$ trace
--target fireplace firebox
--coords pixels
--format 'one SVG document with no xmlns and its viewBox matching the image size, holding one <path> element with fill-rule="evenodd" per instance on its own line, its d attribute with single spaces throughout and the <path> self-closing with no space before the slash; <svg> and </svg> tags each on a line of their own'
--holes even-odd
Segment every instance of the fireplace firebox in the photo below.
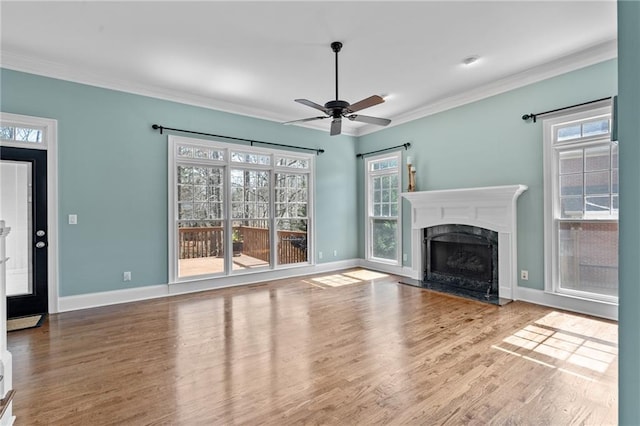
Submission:
<svg viewBox="0 0 640 426">
<path fill-rule="evenodd" d="M 423 278 L 425 286 L 441 291 L 492 303 L 498 303 L 498 233 L 491 230 L 474 226 L 455 224 L 448 224 L 429 227 L 424 229 L 424 244 L 423 251 L 425 258 L 423 262 L 425 266 Z"/>
</svg>

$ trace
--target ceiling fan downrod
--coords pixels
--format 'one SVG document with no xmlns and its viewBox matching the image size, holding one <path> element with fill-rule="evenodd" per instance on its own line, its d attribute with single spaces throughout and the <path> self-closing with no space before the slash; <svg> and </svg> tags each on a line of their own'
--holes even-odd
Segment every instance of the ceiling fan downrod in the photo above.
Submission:
<svg viewBox="0 0 640 426">
<path fill-rule="evenodd" d="M 339 100 L 338 93 L 338 54 L 340 51 L 343 45 L 341 42 L 337 41 L 331 43 L 331 47 L 332 49 L 335 53 L 335 79 L 336 85 L 335 83 L 336 88 L 335 95 L 335 101 Z"/>
</svg>

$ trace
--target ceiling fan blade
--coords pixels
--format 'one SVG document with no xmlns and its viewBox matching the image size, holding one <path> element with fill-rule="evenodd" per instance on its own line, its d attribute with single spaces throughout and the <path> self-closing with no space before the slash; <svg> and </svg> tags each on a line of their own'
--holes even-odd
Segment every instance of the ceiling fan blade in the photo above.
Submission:
<svg viewBox="0 0 640 426">
<path fill-rule="evenodd" d="M 353 104 L 348 107 L 348 112 L 352 113 L 384 102 L 383 98 L 377 95 L 374 95 Z"/>
<path fill-rule="evenodd" d="M 323 119 L 328 118 L 327 116 L 319 116 L 317 117 L 313 117 L 302 119 L 295 120 L 287 122 L 282 123 L 282 124 L 287 125 L 296 123 L 305 122 Z"/>
<path fill-rule="evenodd" d="M 310 107 L 314 108 L 323 112 L 327 114 L 331 113 L 323 106 L 309 100 L 305 99 L 295 99 L 295 102 L 297 102 Z"/>
<path fill-rule="evenodd" d="M 347 116 L 348 120 L 354 121 L 383 126 L 386 126 L 391 123 L 391 120 L 389 119 L 380 118 L 362 115 L 355 114 Z"/>
<path fill-rule="evenodd" d="M 331 136 L 338 135 L 341 133 L 341 125 L 342 121 L 341 118 L 334 118 L 331 125 L 330 134 Z"/>
</svg>

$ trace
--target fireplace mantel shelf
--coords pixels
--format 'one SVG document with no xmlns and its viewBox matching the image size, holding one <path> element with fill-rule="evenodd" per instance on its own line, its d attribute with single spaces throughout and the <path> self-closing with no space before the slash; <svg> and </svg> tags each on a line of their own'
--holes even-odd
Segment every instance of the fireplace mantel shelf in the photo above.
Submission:
<svg viewBox="0 0 640 426">
<path fill-rule="evenodd" d="M 517 225 L 516 201 L 523 192 L 529 188 L 525 185 L 505 185 L 500 186 L 412 192 L 401 193 L 411 204 L 412 252 L 412 274 L 414 279 L 421 279 L 424 264 L 423 253 L 422 230 L 432 226 L 451 224 L 471 225 L 499 232 L 499 298 L 513 300 L 517 278 L 517 241 L 516 237 Z"/>
</svg>

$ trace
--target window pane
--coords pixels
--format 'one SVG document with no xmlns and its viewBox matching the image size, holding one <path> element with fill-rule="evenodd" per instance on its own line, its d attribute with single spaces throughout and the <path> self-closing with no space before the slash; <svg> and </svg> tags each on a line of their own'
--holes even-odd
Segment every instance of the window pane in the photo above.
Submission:
<svg viewBox="0 0 640 426">
<path fill-rule="evenodd" d="M 279 167 L 297 168 L 302 169 L 309 169 L 309 161 L 305 159 L 301 159 L 289 157 L 278 157 L 276 165 Z"/>
<path fill-rule="evenodd" d="M 618 296 L 618 223 L 561 222 L 559 232 L 559 261 L 560 283 L 561 288 L 588 292 L 611 296 Z"/>
<path fill-rule="evenodd" d="M 232 222 L 232 240 L 233 258 L 232 269 L 235 271 L 264 267 L 268 267 L 270 263 L 270 241 L 269 237 L 270 231 L 269 220 L 237 220 Z"/>
<path fill-rule="evenodd" d="M 585 191 L 586 195 L 605 194 L 610 194 L 610 182 L 611 176 L 610 171 L 605 171 L 603 172 L 599 172 L 585 173 Z"/>
<path fill-rule="evenodd" d="M 176 154 L 178 157 L 185 158 L 192 158 L 193 156 L 193 147 L 187 146 L 177 146 L 176 150 Z"/>
<path fill-rule="evenodd" d="M 561 218 L 574 218 L 583 216 L 583 197 L 568 197 L 566 198 L 561 198 Z"/>
<path fill-rule="evenodd" d="M 603 196 L 599 197 L 586 197 L 585 207 L 587 212 L 604 212 L 609 213 L 610 209 L 610 205 L 611 199 L 609 196 Z"/>
<path fill-rule="evenodd" d="M 600 119 L 593 121 L 587 122 L 582 125 L 582 136 L 584 137 L 600 135 L 607 134 L 609 133 L 609 118 Z"/>
<path fill-rule="evenodd" d="M 390 220 L 372 219 L 372 253 L 373 257 L 382 259 L 393 260 L 397 259 L 397 220 Z"/>
<path fill-rule="evenodd" d="M 38 129 L 30 128 L 20 128 L 16 127 L 14 130 L 14 138 L 16 141 L 31 142 L 41 143 L 43 134 L 42 130 Z"/>
<path fill-rule="evenodd" d="M 559 153 L 559 168 L 560 174 L 581 173 L 583 172 L 583 150 L 573 150 L 571 151 L 564 151 Z"/>
<path fill-rule="evenodd" d="M 178 277 L 185 277 L 218 273 L 224 272 L 224 260 L 223 225 L 222 221 L 217 220 L 215 221 L 178 221 Z"/>
<path fill-rule="evenodd" d="M 223 169 L 219 167 L 209 167 L 177 166 L 177 178 L 178 220 L 192 219 L 196 220 L 219 219 L 223 218 L 222 208 L 218 204 L 210 205 L 209 200 L 221 204 L 224 191 L 222 179 Z"/>
<path fill-rule="evenodd" d="M 0 138 L 6 140 L 13 140 L 14 138 L 14 128 L 12 127 L 6 126 L 0 126 Z"/>
<path fill-rule="evenodd" d="M 307 239 L 307 220 L 301 219 L 293 220 L 277 220 L 278 238 L 278 249 L 277 258 L 278 264 L 288 264 L 304 262 L 308 262 Z"/>
<path fill-rule="evenodd" d="M 569 175 L 560 175 L 560 196 L 566 196 L 570 195 L 579 196 L 583 194 L 583 174 L 573 174 Z"/>
<path fill-rule="evenodd" d="M 575 124 L 570 126 L 562 127 L 557 129 L 557 138 L 556 136 L 557 141 L 564 141 L 579 138 L 581 137 L 581 124 Z"/>
<path fill-rule="evenodd" d="M 383 170 L 393 169 L 398 167 L 398 163 L 397 158 L 392 158 L 390 159 L 386 159 L 380 160 L 373 162 L 370 163 L 370 170 L 374 171 Z"/>
<path fill-rule="evenodd" d="M 611 167 L 611 160 L 609 144 L 605 146 L 601 146 L 589 148 L 585 148 L 585 171 L 592 171 L 609 170 Z"/>
<path fill-rule="evenodd" d="M 232 217 L 239 219 L 256 219 L 267 218 L 269 215 L 269 208 L 270 199 L 269 195 L 270 173 L 267 171 L 232 169 L 231 172 L 232 197 Z"/>
<path fill-rule="evenodd" d="M 271 163 L 271 159 L 269 155 L 258 154 L 254 153 L 238 152 L 232 152 L 231 157 L 232 162 L 238 162 L 251 164 L 270 165 Z"/>
</svg>

